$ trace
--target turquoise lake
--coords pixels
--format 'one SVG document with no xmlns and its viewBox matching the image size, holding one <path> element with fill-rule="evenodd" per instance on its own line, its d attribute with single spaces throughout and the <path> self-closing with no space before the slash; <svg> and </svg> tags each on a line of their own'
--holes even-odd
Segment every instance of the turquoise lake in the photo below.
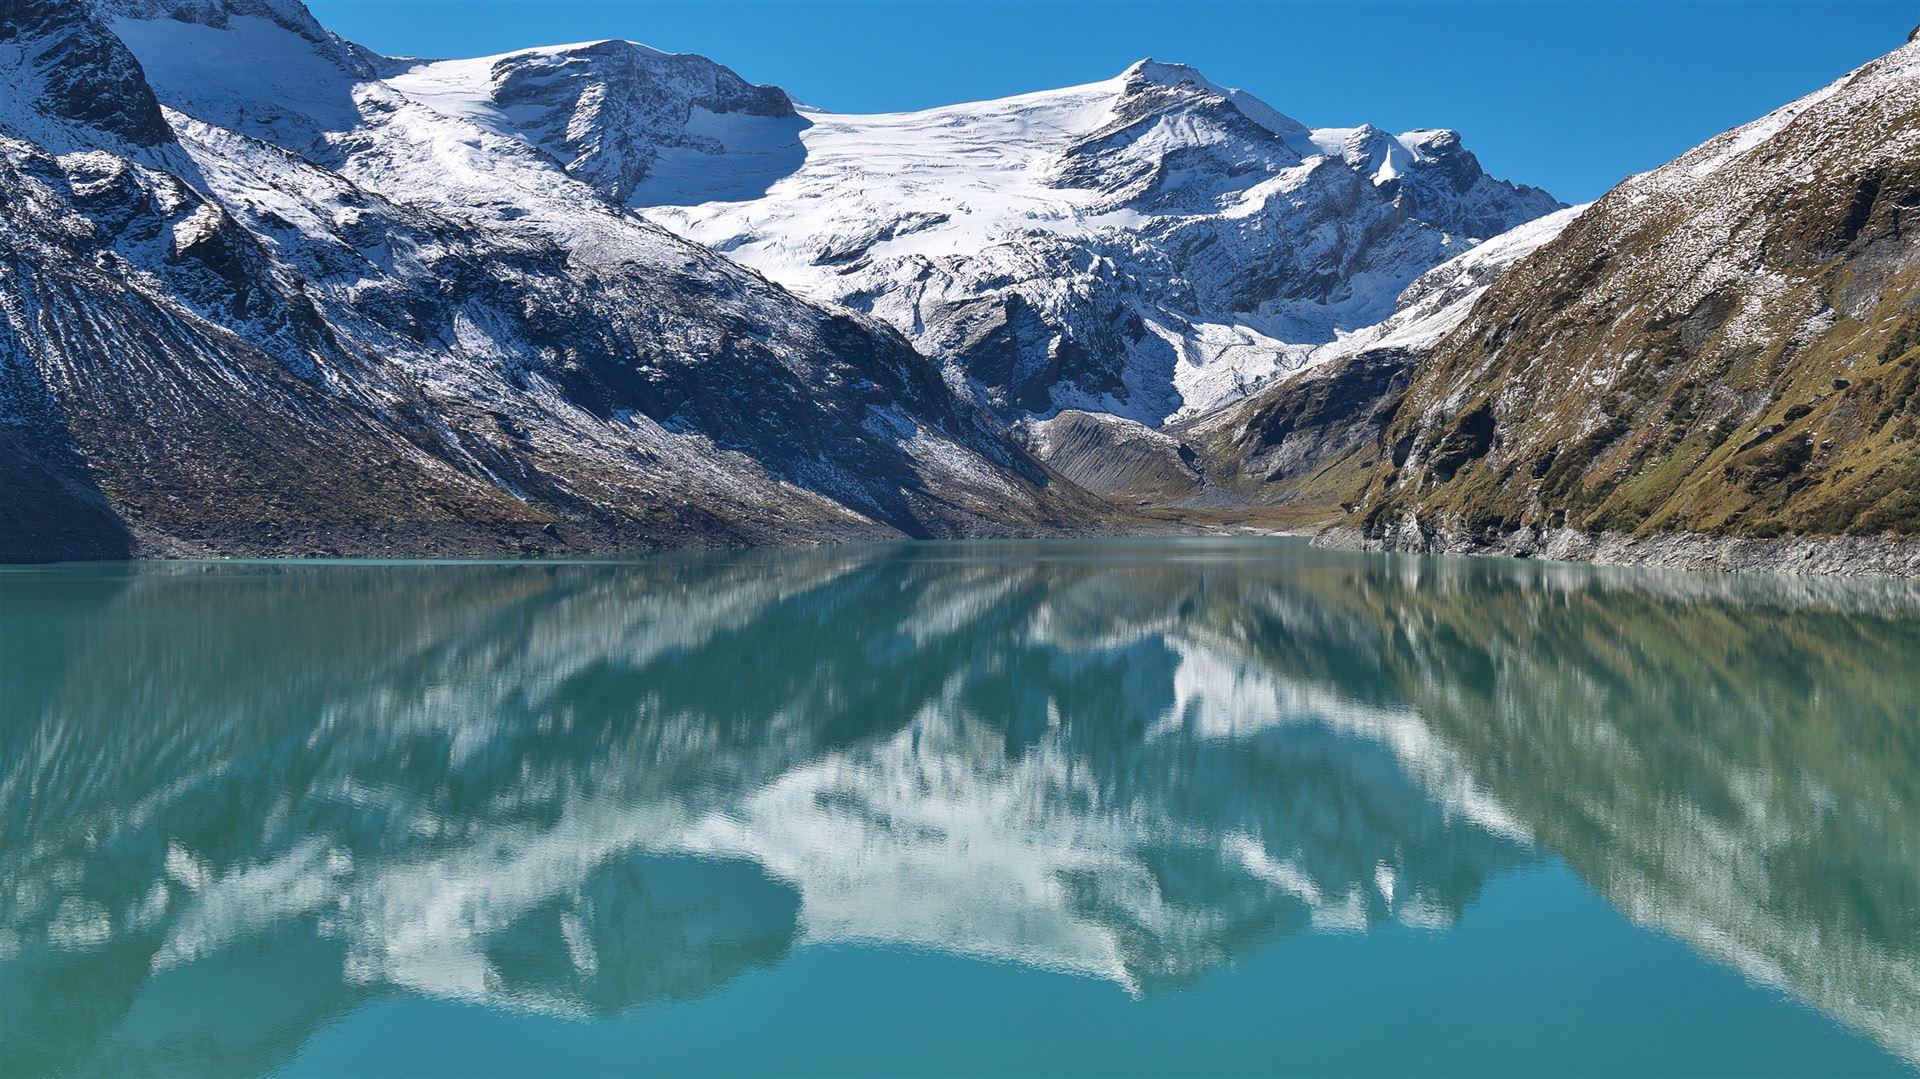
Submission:
<svg viewBox="0 0 1920 1079">
<path fill-rule="evenodd" d="M 1288 539 L 924 544 L 665 555 L 620 563 L 162 563 L 0 568 L 0 1075 L 1038 1074 L 1043 1075 L 1920 1075 L 1920 585 L 1324 552 Z"/>
</svg>

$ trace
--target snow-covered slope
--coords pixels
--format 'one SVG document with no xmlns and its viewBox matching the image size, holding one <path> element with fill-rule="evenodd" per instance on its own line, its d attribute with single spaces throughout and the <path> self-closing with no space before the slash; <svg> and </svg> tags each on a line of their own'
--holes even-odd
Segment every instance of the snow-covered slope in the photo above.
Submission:
<svg viewBox="0 0 1920 1079">
<path fill-rule="evenodd" d="M 1106 82 L 918 112 L 867 116 L 726 109 L 728 98 L 674 90 L 676 132 L 640 131 L 616 110 L 569 108 L 583 79 L 612 85 L 618 66 L 663 60 L 618 42 L 415 66 L 388 83 L 410 99 L 552 150 L 579 176 L 598 175 L 552 139 L 560 115 L 575 140 L 651 139 L 655 157 L 645 178 L 614 188 L 649 217 L 811 296 L 877 314 L 948 366 L 949 377 L 1008 415 L 1043 415 L 1074 406 L 1153 423 L 1209 409 L 1307 361 L 1313 347 L 1388 316 L 1401 289 L 1438 262 L 1558 207 L 1546 193 L 1489 178 L 1450 130 L 1391 135 L 1369 127 L 1311 130 L 1242 92 L 1221 88 L 1184 66 L 1144 61 Z M 573 73 L 537 108 L 516 104 L 527 67 Z"/>
<path fill-rule="evenodd" d="M 498 134 L 527 140 L 565 164 L 567 171 L 616 201 L 626 201 L 644 181 L 650 202 L 669 198 L 676 181 L 708 193 L 733 182 L 747 198 L 754 175 L 781 175 L 799 164 L 798 131 L 807 125 L 778 88 L 749 85 L 730 70 L 698 55 L 664 53 L 633 42 L 611 40 L 528 50 L 506 55 L 431 63 L 390 62 L 389 86 L 446 114 L 466 118 Z"/>
<path fill-rule="evenodd" d="M 653 226 L 567 174 L 547 151 L 402 97 L 378 79 L 392 64 L 331 36 L 292 0 L 102 0 L 101 4 L 24 3 L 0 15 L 0 207 L 0 435 L 8 440 L 5 524 L 15 557 L 139 551 L 490 550 L 1007 528 L 1053 517 L 1073 498 L 944 385 L 935 369 L 892 332 L 846 312 L 822 310 L 715 254 Z M 84 517 L 100 527 L 86 546 L 70 523 Z M 64 511 L 38 509 L 56 492 Z"/>
</svg>

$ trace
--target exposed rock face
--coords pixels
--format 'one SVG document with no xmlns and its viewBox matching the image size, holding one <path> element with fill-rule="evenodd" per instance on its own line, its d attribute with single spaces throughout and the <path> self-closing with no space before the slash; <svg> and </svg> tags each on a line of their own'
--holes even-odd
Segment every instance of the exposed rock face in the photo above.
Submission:
<svg viewBox="0 0 1920 1079">
<path fill-rule="evenodd" d="M 9 559 L 137 553 L 458 553 L 1005 530 L 1089 517 L 1086 497 L 1054 479 L 949 389 L 899 335 L 849 314 L 824 311 L 617 208 L 537 149 L 412 103 L 371 77 L 368 55 L 325 34 L 296 3 L 156 5 L 118 0 L 110 30 L 82 6 L 11 5 L 0 20 L 8 86 L 37 90 L 9 96 L 0 123 L 0 428 L 13 452 L 0 518 L 20 526 L 7 541 Z M 246 53 L 275 59 L 265 80 L 281 97 L 262 104 L 252 66 L 218 64 Z M 48 512 L 41 497 L 65 499 L 73 511 Z"/>
<path fill-rule="evenodd" d="M 1024 430 L 1031 450 L 1047 464 L 1090 492 L 1136 504 L 1164 503 L 1193 495 L 1206 483 L 1193 449 L 1169 433 L 1111 415 L 1068 410 L 1048 419 L 1030 422 Z"/>
<path fill-rule="evenodd" d="M 1415 368 L 1418 355 L 1402 348 L 1372 349 L 1336 359 L 1218 417 L 1211 417 L 1194 425 L 1212 448 L 1209 457 L 1232 463 L 1232 474 L 1243 480 L 1277 486 L 1272 491 L 1292 493 L 1285 485 L 1353 452 L 1379 448 L 1380 436 Z M 1379 462 L 1377 455 L 1359 463 L 1369 469 Z"/>
<path fill-rule="evenodd" d="M 1920 235 L 1913 227 L 1920 202 L 1920 49 L 1909 45 L 1770 115 L 1705 143 L 1668 165 L 1626 181 L 1497 282 L 1420 368 L 1386 435 L 1398 459 L 1371 484 L 1358 521 L 1375 540 L 1421 547 L 1444 535 L 1448 549 L 1544 549 L 1510 537 L 1568 532 L 1600 546 L 1675 534 L 1740 537 L 1916 534 L 1920 524 Z"/>
<path fill-rule="evenodd" d="M 641 183 L 651 178 L 662 153 L 670 155 L 665 172 L 682 166 L 701 167 L 701 158 L 723 154 L 728 126 L 745 118 L 761 120 L 768 131 L 793 133 L 805 126 L 785 93 L 776 87 L 750 85 L 729 69 L 698 55 L 664 53 L 633 42 L 612 40 L 474 59 L 414 64 L 388 62 L 397 72 L 387 81 L 402 93 L 505 134 L 528 139 L 563 162 L 568 173 L 616 201 L 626 201 Z"/>
<path fill-rule="evenodd" d="M 0 6 L 0 40 L 12 54 L 0 76 L 0 87 L 11 100 L 10 119 L 43 135 L 48 125 L 79 124 L 136 146 L 151 147 L 170 140 L 171 134 L 137 63 L 119 41 L 101 27 L 84 5 L 65 0 L 8 0 Z"/>
</svg>

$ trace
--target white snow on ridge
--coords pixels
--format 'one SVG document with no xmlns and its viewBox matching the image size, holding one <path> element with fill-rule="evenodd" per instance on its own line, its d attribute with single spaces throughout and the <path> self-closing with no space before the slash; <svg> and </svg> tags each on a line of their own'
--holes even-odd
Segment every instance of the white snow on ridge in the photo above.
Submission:
<svg viewBox="0 0 1920 1079">
<path fill-rule="evenodd" d="M 537 141 L 527 138 L 525 128 L 531 118 L 497 106 L 493 99 L 493 71 L 501 62 L 537 56 L 555 57 L 615 42 L 615 38 L 603 40 L 537 47 L 481 57 L 449 60 L 423 60 L 398 74 L 388 75 L 383 81 L 406 97 L 445 114 L 478 123 L 499 134 L 537 145 Z M 616 41 L 643 54 L 661 57 L 672 55 L 637 42 Z"/>
<path fill-rule="evenodd" d="M 166 103 L 196 118 L 217 123 L 228 116 L 252 113 L 251 128 L 276 141 L 316 137 L 324 131 L 349 129 L 360 122 L 360 113 L 338 60 L 316 48 L 315 43 L 264 17 L 234 14 L 223 28 L 173 19 L 114 18 L 109 27 L 141 61 L 153 82 L 163 75 L 170 91 Z"/>
<path fill-rule="evenodd" d="M 410 98 L 448 115 L 481 123 L 501 133 L 517 138 L 521 137 L 505 112 L 493 104 L 491 90 L 491 71 L 499 57 L 490 56 L 472 59 L 425 62 L 386 79 L 387 84 Z"/>
<path fill-rule="evenodd" d="M 1421 129 L 1394 136 L 1369 126 L 1312 130 L 1245 92 L 1217 86 L 1187 66 L 1143 60 L 1111 80 L 905 113 L 712 111 L 692 92 L 684 116 L 666 123 L 650 112 L 639 150 L 650 157 L 623 200 L 660 226 L 723 253 L 816 301 L 844 304 L 890 322 L 948 368 L 948 380 L 1007 412 L 1106 411 L 1151 424 L 1210 410 L 1308 362 L 1316 346 L 1391 314 L 1396 296 L 1423 270 L 1480 239 L 1464 225 L 1433 225 L 1425 217 L 1491 222 L 1490 233 L 1552 207 L 1550 197 L 1490 181 L 1464 158 L 1470 190 L 1432 183 L 1401 210 L 1397 185 L 1460 149 L 1454 132 Z M 506 82 L 529 65 L 613 79 L 607 42 L 491 57 L 418 64 L 386 82 L 411 101 L 566 156 L 583 144 L 636 152 L 616 110 L 588 102 L 564 115 L 564 139 L 550 106 L 501 103 Z M 1354 203 L 1351 176 L 1379 191 Z"/>
<path fill-rule="evenodd" d="M 751 85 L 712 61 L 616 40 L 553 46 L 465 60 L 371 61 L 312 27 L 310 36 L 272 19 L 234 14 L 223 28 L 149 16 L 134 0 L 113 0 L 134 13 L 113 20 L 170 104 L 198 118 L 289 148 L 386 196 L 519 235 L 562 243 L 577 259 L 599 262 L 699 259 L 638 218 L 712 249 L 815 302 L 845 305 L 891 324 L 944 367 L 948 382 L 1010 418 L 1081 407 L 1153 424 L 1206 412 L 1311 362 L 1317 347 L 1388 317 L 1400 292 L 1434 264 L 1554 205 L 1549 195 L 1486 178 L 1450 131 L 1383 132 L 1368 126 L 1312 130 L 1242 91 L 1217 86 L 1186 66 L 1144 61 L 1103 82 L 912 112 L 852 115 L 795 109 L 780 91 Z"/>
<path fill-rule="evenodd" d="M 1284 171 L 1221 207 L 1222 217 L 1246 217 L 1270 198 L 1291 194 L 1315 166 L 1314 155 L 1346 161 L 1356 140 L 1377 136 L 1392 147 L 1370 171 L 1376 185 L 1405 172 L 1412 162 L 1425 159 L 1419 143 L 1428 130 L 1391 136 L 1370 127 L 1309 129 L 1243 91 L 1220 88 L 1186 66 L 1148 60 L 1111 79 L 1077 86 L 901 113 L 849 114 L 802 110 L 811 125 L 798 134 L 806 162 L 751 204 L 720 200 L 679 206 L 687 185 L 677 177 L 643 183 L 631 200 L 647 217 L 811 295 L 843 275 L 819 255 L 874 236 L 876 223 L 909 216 L 913 224 L 862 249 L 867 258 L 963 256 L 1035 231 L 1071 236 L 1138 228 L 1151 213 L 1109 207 L 1107 191 L 1060 186 L 1052 174 L 1062 150 L 1113 121 L 1116 104 L 1137 72 L 1166 85 L 1185 79 L 1227 97 L 1260 125 L 1281 136 L 1302 159 L 1300 169 Z M 1143 141 L 1160 153 L 1218 139 L 1218 135 L 1181 122 L 1164 122 Z M 767 123 L 763 118 L 742 118 L 742 128 Z M 725 162 L 706 159 L 706 168 L 724 170 Z M 735 138 L 748 149 L 751 138 L 742 130 Z M 404 93 L 420 83 L 393 81 Z"/>
<path fill-rule="evenodd" d="M 1843 79 L 1827 85 L 1722 136 L 1727 141 L 1690 166 L 1687 174 L 1696 179 L 1712 175 L 1728 164 L 1775 136 L 1804 112 L 1838 92 L 1847 82 Z"/>
<path fill-rule="evenodd" d="M 877 221 L 891 221 L 909 206 L 916 224 L 870 245 L 871 257 L 962 255 L 1026 229 L 1079 232 L 1117 225 L 1090 209 L 1097 193 L 1050 187 L 1047 172 L 1057 148 L 1098 128 L 1108 120 L 1122 79 L 1083 86 L 916 112 L 860 115 L 806 112 L 811 125 L 799 134 L 807 156 L 802 170 L 774 184 L 757 203 L 711 201 L 695 206 L 662 205 L 660 185 L 650 182 L 635 190 L 634 201 L 650 218 L 692 239 L 727 251 L 731 256 L 803 291 L 822 286 L 838 275 L 818 262 L 819 252 L 871 239 Z"/>
</svg>

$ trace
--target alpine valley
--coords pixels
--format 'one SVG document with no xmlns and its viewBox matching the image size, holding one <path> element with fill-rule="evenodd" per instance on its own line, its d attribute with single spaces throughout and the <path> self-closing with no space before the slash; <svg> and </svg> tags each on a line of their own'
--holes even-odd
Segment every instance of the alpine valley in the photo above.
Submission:
<svg viewBox="0 0 1920 1079">
<path fill-rule="evenodd" d="M 331 34 L 296 0 L 0 0 L 0 562 L 203 555 L 492 555 L 877 538 L 1231 529 L 1315 529 L 1329 543 L 1670 564 L 1920 574 L 1920 46 L 1908 45 L 1581 208 L 1486 173 L 1455 131 L 1310 126 L 1180 64 L 1143 60 L 1104 82 L 908 113 L 846 116 L 808 108 L 711 60 L 612 40 L 452 61 L 383 57 Z"/>
</svg>

